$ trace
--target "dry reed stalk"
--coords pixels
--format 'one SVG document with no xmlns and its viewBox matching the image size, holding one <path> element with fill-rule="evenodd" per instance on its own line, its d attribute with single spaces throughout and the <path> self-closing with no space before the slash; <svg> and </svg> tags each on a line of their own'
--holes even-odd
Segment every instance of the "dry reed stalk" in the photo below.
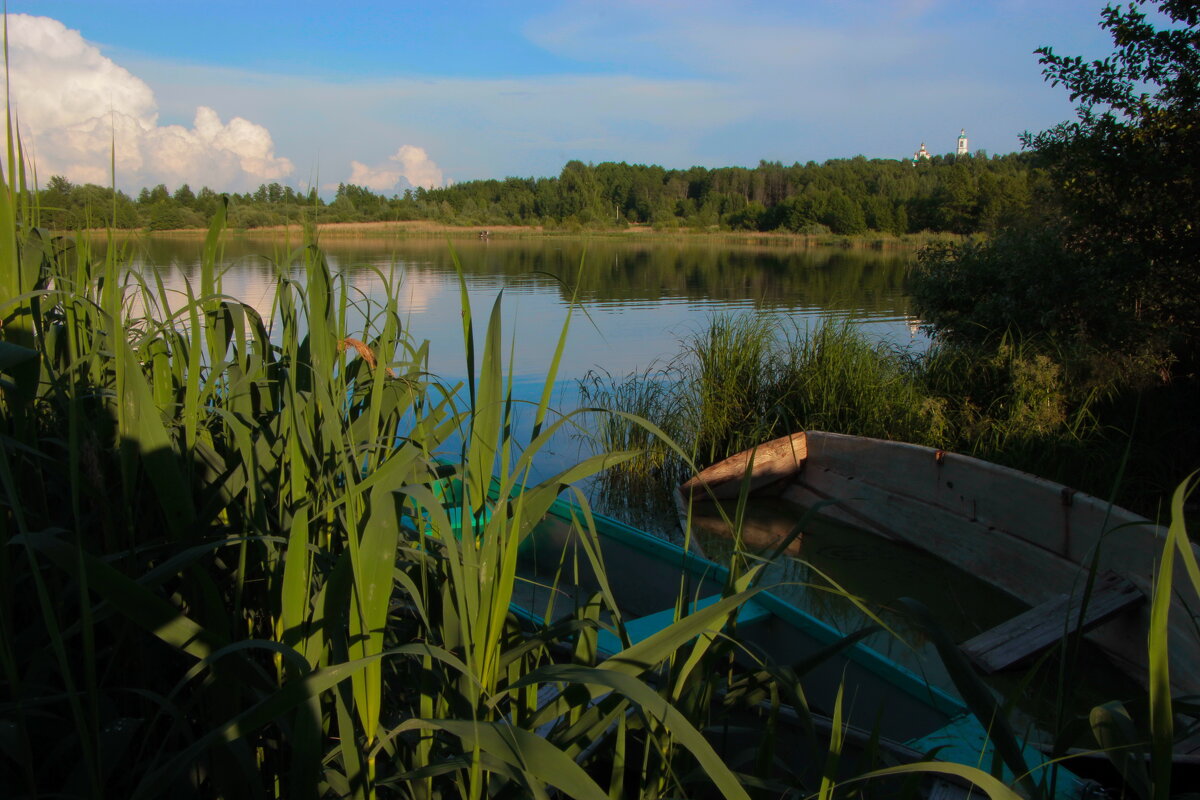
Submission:
<svg viewBox="0 0 1200 800">
<path fill-rule="evenodd" d="M 348 347 L 352 347 L 356 350 L 360 357 L 364 359 L 373 371 L 376 367 L 376 359 L 373 353 L 367 345 L 362 341 L 352 337 L 346 337 L 339 342 L 338 347 L 339 353 L 344 352 Z M 385 368 L 387 376 L 394 379 L 396 376 L 391 368 Z"/>
</svg>

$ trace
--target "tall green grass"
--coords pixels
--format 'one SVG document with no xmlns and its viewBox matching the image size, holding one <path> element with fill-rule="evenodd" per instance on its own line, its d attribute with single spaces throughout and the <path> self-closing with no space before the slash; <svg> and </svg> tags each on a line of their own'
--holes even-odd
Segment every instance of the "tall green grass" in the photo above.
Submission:
<svg viewBox="0 0 1200 800">
<path fill-rule="evenodd" d="M 539 484 L 527 478 L 538 449 L 566 420 L 550 418 L 543 400 L 532 441 L 513 440 L 499 316 L 494 308 L 481 337 L 464 305 L 464 332 L 469 365 L 479 341 L 481 367 L 466 392 L 428 378 L 425 345 L 404 332 L 390 289 L 380 306 L 357 300 L 311 244 L 277 260 L 276 331 L 250 307 L 222 294 L 219 265 L 223 214 L 218 213 L 205 245 L 199 279 L 173 298 L 160 281 L 124 270 L 115 247 L 56 237 L 26 225 L 16 191 L 5 185 L 3 278 L 14 287 L 3 299 L 0 557 L 4 748 L 0 748 L 0 783 L 21 795 L 156 797 L 172 791 L 195 796 L 485 796 L 501 789 L 543 795 L 551 784 L 580 796 L 607 796 L 568 753 L 585 727 L 547 743 L 526 729 L 539 683 L 565 679 L 534 675 L 575 632 L 525 638 L 509 613 L 517 548 L 563 487 L 622 457 L 606 453 Z M 695 736 L 680 751 L 737 797 L 737 782 Z M 451 479 L 462 483 L 466 531 L 452 522 L 434 488 Z M 672 745 L 641 769 L 660 776 L 659 791 L 674 792 Z M 651 691 L 638 678 L 693 635 L 627 674 L 623 692 Z M 487 496 L 493 476 L 499 479 L 501 503 Z M 348 318 L 368 319 L 366 330 L 347 330 Z M 687 739 L 687 721 L 675 720 L 672 734 Z"/>
<path fill-rule="evenodd" d="M 445 385 L 427 375 L 427 345 L 405 330 L 395 304 L 395 280 L 379 303 L 356 297 L 311 243 L 275 255 L 278 283 L 270 320 L 221 290 L 223 209 L 212 222 L 197 278 L 175 295 L 155 276 L 129 271 L 112 239 L 53 236 L 35 226 L 18 154 L 11 155 L 0 201 L 0 442 L 0 784 L 11 797 L 550 797 L 749 797 L 752 792 L 802 796 L 822 783 L 830 795 L 840 774 L 809 775 L 776 758 L 774 723 L 784 706 L 804 720 L 809 715 L 798 678 L 769 665 L 751 681 L 729 668 L 736 643 L 715 634 L 753 592 L 754 570 L 734 572 L 722 602 L 685 616 L 658 635 L 598 664 L 594 636 L 602 623 L 627 640 L 619 609 L 607 590 L 592 516 L 581 493 L 577 527 L 602 591 L 567 615 L 533 630 L 510 613 L 519 549 L 563 488 L 633 455 L 615 447 L 540 482 L 529 478 L 538 452 L 571 419 L 553 414 L 547 404 L 562 349 L 556 350 L 530 437 L 517 441 L 498 302 L 487 318 L 476 318 L 463 290 L 465 385 Z M 773 699 L 768 735 L 747 760 L 716 747 L 747 714 L 758 721 L 762 697 Z M 841 737 L 836 725 L 829 737 L 812 737 L 804 758 L 818 765 Z M 449 508 L 446 485 L 463 487 Z"/>
</svg>

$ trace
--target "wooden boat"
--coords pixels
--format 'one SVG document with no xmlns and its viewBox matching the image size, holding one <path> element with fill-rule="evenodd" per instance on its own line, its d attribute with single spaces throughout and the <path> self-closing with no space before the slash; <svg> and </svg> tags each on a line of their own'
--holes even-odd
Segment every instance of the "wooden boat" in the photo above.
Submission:
<svg viewBox="0 0 1200 800">
<path fill-rule="evenodd" d="M 975 642 L 977 658 L 989 667 L 1004 666 L 1034 646 L 1023 631 L 1041 619 L 1041 632 L 1059 640 L 1066 626 L 1068 602 L 1077 607 L 1094 563 L 1103 579 L 1088 604 L 1098 609 L 1103 599 L 1112 615 L 1087 634 L 1119 668 L 1140 682 L 1146 682 L 1149 603 L 1154 568 L 1163 551 L 1165 529 L 1133 513 L 1064 486 L 982 460 L 917 445 L 812 431 L 782 437 L 738 454 L 703 471 L 679 488 L 676 500 L 681 507 L 698 498 L 730 499 L 742 493 L 775 495 L 882 536 L 911 543 L 980 578 L 1033 608 L 1028 617 L 985 642 Z M 1176 693 L 1200 694 L 1200 638 L 1197 634 L 1197 607 L 1184 602 L 1177 593 L 1169 618 L 1171 681 Z M 1188 582 L 1181 565 L 1174 579 L 1179 587 Z"/>
<path fill-rule="evenodd" d="M 559 498 L 521 545 L 511 611 L 531 625 L 546 625 L 576 611 L 601 589 L 585 550 L 598 544 L 608 585 L 623 621 L 603 617 L 596 647 L 600 658 L 619 658 L 626 646 L 633 646 L 668 627 L 679 618 L 681 604 L 692 614 L 720 600 L 730 575 L 727 568 L 668 541 L 603 515 L 593 514 L 597 539 L 586 543 L 575 520 L 583 518 L 578 506 Z M 825 659 L 803 676 L 805 698 L 817 715 L 832 713 L 839 686 L 847 699 L 842 718 L 850 742 L 857 735 L 864 747 L 880 747 L 903 761 L 921 760 L 934 751 L 937 759 L 987 768 L 993 762 L 993 739 L 962 701 L 858 642 Z M 846 634 L 805 613 L 766 590 L 755 595 L 735 613 L 737 638 L 746 649 L 781 665 L 794 665 L 842 642 Z M 1032 743 L 1022 747 L 1030 776 L 1036 783 L 1047 777 L 1045 770 L 1056 770 L 1054 798 L 1065 800 L 1081 797 L 1086 784 L 1062 766 L 1041 766 L 1045 760 Z M 941 781 L 936 788 L 942 798 L 965 797 L 955 785 Z M 1014 776 L 1005 769 L 1004 776 L 1010 782 Z"/>
</svg>

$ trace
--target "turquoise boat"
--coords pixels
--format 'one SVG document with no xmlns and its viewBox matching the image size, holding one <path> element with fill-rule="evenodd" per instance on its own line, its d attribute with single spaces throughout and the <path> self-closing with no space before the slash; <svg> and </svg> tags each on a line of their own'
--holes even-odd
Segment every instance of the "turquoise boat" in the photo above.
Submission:
<svg viewBox="0 0 1200 800">
<path fill-rule="evenodd" d="M 782 666 L 800 665 L 820 653 L 831 653 L 802 675 L 802 685 L 807 702 L 818 720 L 831 714 L 840 687 L 843 698 L 841 719 L 848 741 L 877 746 L 898 761 L 937 760 L 989 769 L 999 760 L 987 729 L 960 699 L 932 685 L 912 671 L 858 642 L 846 644 L 847 634 L 804 612 L 769 591 L 760 591 L 733 614 L 737 640 L 749 651 Z M 592 513 L 597 539 L 585 541 L 577 521 L 585 514 L 579 506 L 559 497 L 521 545 L 511 612 L 530 626 L 546 625 L 573 614 L 602 589 L 585 550 L 597 546 L 606 569 L 607 584 L 622 619 L 602 618 L 597 643 L 598 659 L 619 658 L 622 651 L 669 627 L 683 614 L 692 614 L 721 600 L 729 582 L 729 569 L 667 540 L 605 516 Z M 1044 766 L 1045 757 L 1031 744 L 1021 746 L 1028 776 L 1034 783 L 1052 787 L 1055 800 L 1077 800 L 1092 786 L 1061 766 Z M 937 779 L 932 793 L 942 800 L 967 796 L 967 789 L 949 780 Z M 442 488 L 453 525 L 462 525 L 453 483 Z M 1013 774 L 1006 766 L 1000 778 L 1016 787 Z"/>
</svg>

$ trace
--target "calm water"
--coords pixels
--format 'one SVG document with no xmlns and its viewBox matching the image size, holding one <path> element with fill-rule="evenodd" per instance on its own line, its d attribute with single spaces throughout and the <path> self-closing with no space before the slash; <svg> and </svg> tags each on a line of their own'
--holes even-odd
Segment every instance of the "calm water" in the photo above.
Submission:
<svg viewBox="0 0 1200 800">
<path fill-rule="evenodd" d="M 560 378 L 569 383 L 595 367 L 619 376 L 674 355 L 680 338 L 701 327 L 714 312 L 759 310 L 809 324 L 823 318 L 853 318 L 874 336 L 905 344 L 914 339 L 904 277 L 911 255 L 858 250 L 794 249 L 665 242 L 652 243 L 545 239 L 529 240 L 456 241 L 453 245 L 463 266 L 475 317 L 485 317 L 502 289 L 506 340 L 515 337 L 514 374 L 522 382 L 544 379 L 571 297 L 576 289 L 582 313 L 574 317 Z M 355 290 L 378 301 L 386 287 L 377 270 L 399 279 L 398 302 L 414 336 L 431 341 L 431 369 L 447 379 L 464 375 L 459 286 L 448 244 L 443 240 L 323 241 L 332 270 L 346 276 Z M 269 314 L 276 262 L 285 260 L 278 239 L 231 238 L 226 247 L 225 291 Z M 153 239 L 139 244 L 133 259 L 140 268 L 158 267 L 169 288 L 182 289 L 184 275 L 195 281 L 199 268 L 199 243 L 193 240 Z"/>
<path fill-rule="evenodd" d="M 516 398 L 535 401 L 542 389 L 574 293 L 577 303 L 555 389 L 554 405 L 563 412 L 579 407 L 578 380 L 593 369 L 619 378 L 675 357 L 681 339 L 703 328 L 714 314 L 732 312 L 773 314 L 785 324 L 813 325 L 824 319 L 853 319 L 871 336 L 901 345 L 925 346 L 912 317 L 903 284 L 912 253 L 849 249 L 735 246 L 707 241 L 620 241 L 549 238 L 524 240 L 456 240 L 453 245 L 464 272 L 479 341 L 496 298 L 501 296 L 505 343 L 513 343 L 511 370 Z M 430 341 L 430 371 L 451 383 L 465 377 L 460 288 L 450 245 L 444 239 L 332 240 L 321 242 L 332 270 L 349 281 L 353 293 L 377 307 L 392 284 L 402 318 L 414 339 Z M 279 237 L 229 237 L 225 249 L 223 291 L 269 316 L 279 264 L 288 262 L 287 251 Z M 151 238 L 132 244 L 132 263 L 144 273 L 157 270 L 167 288 L 182 295 L 186 282 L 198 285 L 201 244 L 197 239 Z M 580 436 L 562 437 L 551 445 L 538 465 L 542 474 L 551 474 L 580 458 Z M 350 321 L 351 334 L 365 339 L 362 316 Z M 301 280 L 301 268 L 288 271 Z"/>
</svg>

